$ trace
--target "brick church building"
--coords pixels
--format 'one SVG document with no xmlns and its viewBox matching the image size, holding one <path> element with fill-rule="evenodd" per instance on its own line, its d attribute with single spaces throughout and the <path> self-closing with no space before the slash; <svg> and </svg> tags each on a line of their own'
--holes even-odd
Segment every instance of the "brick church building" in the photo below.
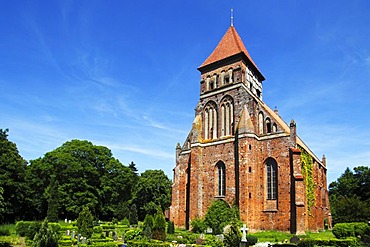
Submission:
<svg viewBox="0 0 370 247">
<path fill-rule="evenodd" d="M 328 197 L 325 156 L 320 160 L 297 135 L 294 119 L 288 124 L 280 117 L 277 110 L 272 110 L 263 101 L 262 83 L 265 79 L 248 52 L 235 28 L 231 25 L 212 53 L 198 68 L 201 74 L 200 83 L 200 96 L 191 130 L 182 146 L 178 144 L 176 148 L 176 162 L 172 190 L 172 203 L 170 209 L 170 219 L 179 227 L 189 228 L 192 220 L 204 217 L 209 206 L 216 200 L 225 200 L 230 206 L 235 205 L 239 208 L 241 220 L 246 223 L 251 231 L 268 230 L 277 230 L 295 233 L 302 233 L 308 230 L 313 231 L 324 229 L 324 220 L 330 225 L 330 209 Z"/>
</svg>

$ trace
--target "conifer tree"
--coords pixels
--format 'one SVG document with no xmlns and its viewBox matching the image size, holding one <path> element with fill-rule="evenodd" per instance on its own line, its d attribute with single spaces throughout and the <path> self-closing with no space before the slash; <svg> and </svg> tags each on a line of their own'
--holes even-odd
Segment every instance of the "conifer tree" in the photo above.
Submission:
<svg viewBox="0 0 370 247">
<path fill-rule="evenodd" d="M 137 225 L 138 223 L 138 216 L 136 204 L 133 204 L 130 208 L 129 220 L 131 225 Z"/>
<path fill-rule="evenodd" d="M 79 215 L 78 219 L 77 220 L 78 230 L 81 235 L 85 237 L 90 238 L 93 232 L 93 216 L 87 206 L 84 206 L 82 210 Z"/>
<path fill-rule="evenodd" d="M 49 220 L 45 219 L 41 226 L 38 233 L 36 233 L 32 246 L 35 247 L 58 247 L 58 241 L 59 237 L 57 232 L 54 232 L 52 228 L 48 226 L 48 221 Z"/>
<path fill-rule="evenodd" d="M 162 211 L 160 210 L 158 210 L 154 218 L 153 233 L 153 238 L 158 240 L 162 240 L 162 241 L 166 239 L 166 222 Z"/>
</svg>

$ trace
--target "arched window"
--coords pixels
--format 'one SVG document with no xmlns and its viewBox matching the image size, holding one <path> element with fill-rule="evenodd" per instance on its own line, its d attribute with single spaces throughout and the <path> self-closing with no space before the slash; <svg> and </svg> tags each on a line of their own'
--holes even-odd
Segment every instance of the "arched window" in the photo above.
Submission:
<svg viewBox="0 0 370 247">
<path fill-rule="evenodd" d="M 270 118 L 266 118 L 266 131 L 267 133 L 271 133 L 271 122 Z"/>
<path fill-rule="evenodd" d="M 263 134 L 263 114 L 261 111 L 258 116 L 258 132 L 259 134 Z"/>
<path fill-rule="evenodd" d="M 270 200 L 276 200 L 277 198 L 277 165 L 276 161 L 272 158 L 268 158 L 266 161 L 266 175 L 267 199 Z"/>
<path fill-rule="evenodd" d="M 226 173 L 225 164 L 221 161 L 219 161 L 216 166 L 218 171 L 217 176 L 218 174 L 218 196 L 225 196 L 226 188 L 226 176 L 225 171 Z"/>
<path fill-rule="evenodd" d="M 233 135 L 234 133 L 234 120 L 233 105 L 233 101 L 231 97 L 227 97 L 222 101 L 221 106 L 221 136 Z"/>
<path fill-rule="evenodd" d="M 213 139 L 217 138 L 217 114 L 216 107 L 215 103 L 211 102 L 206 105 L 204 112 L 204 139 Z"/>
<path fill-rule="evenodd" d="M 272 127 L 272 132 L 275 133 L 277 132 L 277 126 L 275 122 Z"/>
</svg>

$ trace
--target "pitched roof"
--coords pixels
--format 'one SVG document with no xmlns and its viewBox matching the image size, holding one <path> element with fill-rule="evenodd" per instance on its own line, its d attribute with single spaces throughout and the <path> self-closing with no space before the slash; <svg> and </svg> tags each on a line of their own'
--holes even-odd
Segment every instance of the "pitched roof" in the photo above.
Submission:
<svg viewBox="0 0 370 247">
<path fill-rule="evenodd" d="M 234 26 L 230 26 L 225 34 L 214 50 L 211 54 L 203 63 L 200 67 L 200 68 L 221 60 L 226 58 L 240 53 L 244 53 L 249 60 L 257 70 L 260 74 L 261 73 L 248 52 L 236 30 Z"/>
</svg>

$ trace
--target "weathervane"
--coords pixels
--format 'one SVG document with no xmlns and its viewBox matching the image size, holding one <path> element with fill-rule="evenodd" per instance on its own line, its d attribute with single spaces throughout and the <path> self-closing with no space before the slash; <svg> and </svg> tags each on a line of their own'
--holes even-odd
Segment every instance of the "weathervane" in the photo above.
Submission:
<svg viewBox="0 0 370 247">
<path fill-rule="evenodd" d="M 234 24 L 234 18 L 233 13 L 233 9 L 231 9 L 231 26 L 235 25 Z"/>
</svg>

